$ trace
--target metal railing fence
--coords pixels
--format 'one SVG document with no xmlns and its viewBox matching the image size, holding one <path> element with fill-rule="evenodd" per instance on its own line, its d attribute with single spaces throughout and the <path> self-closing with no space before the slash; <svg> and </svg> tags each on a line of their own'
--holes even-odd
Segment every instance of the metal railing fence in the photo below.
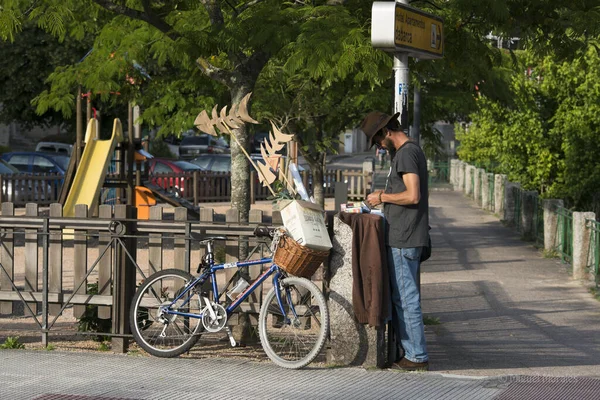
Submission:
<svg viewBox="0 0 600 400">
<path fill-rule="evenodd" d="M 556 213 L 558 217 L 557 230 L 558 230 L 557 235 L 559 242 L 557 249 L 561 257 L 561 261 L 570 263 L 572 261 L 573 251 L 573 212 L 563 207 L 556 207 Z"/>
</svg>

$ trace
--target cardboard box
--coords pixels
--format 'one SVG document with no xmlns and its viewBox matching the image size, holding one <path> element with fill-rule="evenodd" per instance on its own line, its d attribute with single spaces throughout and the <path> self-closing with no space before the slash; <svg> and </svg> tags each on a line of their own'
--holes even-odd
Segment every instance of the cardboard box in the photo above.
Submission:
<svg viewBox="0 0 600 400">
<path fill-rule="evenodd" d="M 291 237 L 300 244 L 316 250 L 328 250 L 332 248 L 332 244 L 326 227 L 322 209 L 318 205 L 308 202 L 296 200 L 283 200 L 274 205 L 274 211 L 280 211 L 284 226 L 288 231 Z"/>
</svg>

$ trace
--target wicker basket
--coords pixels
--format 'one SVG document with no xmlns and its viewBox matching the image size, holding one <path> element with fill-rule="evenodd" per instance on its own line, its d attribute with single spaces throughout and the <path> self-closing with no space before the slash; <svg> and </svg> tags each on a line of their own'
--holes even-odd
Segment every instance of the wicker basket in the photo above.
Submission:
<svg viewBox="0 0 600 400">
<path fill-rule="evenodd" d="M 324 251 L 311 249 L 305 246 L 299 244 L 291 238 L 283 234 L 279 240 L 278 247 L 273 258 L 274 263 L 278 265 L 288 273 L 293 275 L 310 279 L 322 263 L 329 255 L 329 250 Z"/>
</svg>

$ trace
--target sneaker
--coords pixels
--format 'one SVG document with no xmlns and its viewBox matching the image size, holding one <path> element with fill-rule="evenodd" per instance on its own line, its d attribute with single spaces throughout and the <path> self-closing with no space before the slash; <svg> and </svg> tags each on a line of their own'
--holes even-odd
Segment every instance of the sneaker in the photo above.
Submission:
<svg viewBox="0 0 600 400">
<path fill-rule="evenodd" d="M 399 362 L 396 362 L 392 364 L 391 368 L 394 369 L 406 371 L 429 371 L 429 366 L 428 361 L 424 362 L 413 362 L 403 357 Z"/>
</svg>

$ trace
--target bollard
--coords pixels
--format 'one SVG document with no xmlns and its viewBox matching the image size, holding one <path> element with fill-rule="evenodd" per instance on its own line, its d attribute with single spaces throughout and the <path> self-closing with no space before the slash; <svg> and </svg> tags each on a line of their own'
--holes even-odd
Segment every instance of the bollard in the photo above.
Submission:
<svg viewBox="0 0 600 400">
<path fill-rule="evenodd" d="M 449 181 L 452 185 L 454 189 L 455 191 L 456 189 L 457 183 L 456 178 L 457 178 L 456 174 L 457 162 L 459 160 L 453 159 L 450 160 L 449 171 Z"/>
<path fill-rule="evenodd" d="M 538 193 L 535 191 L 522 191 L 522 200 L 521 205 L 522 209 L 521 213 L 521 217 L 522 235 L 525 240 L 535 240 L 535 230 L 534 230 L 536 207 L 537 209 Z"/>
<path fill-rule="evenodd" d="M 513 190 L 516 188 L 520 188 L 520 184 L 507 181 L 504 186 L 504 199 L 505 197 L 504 206 L 503 220 L 509 222 L 513 223 L 515 218 L 515 209 L 518 199 L 516 199 L 517 191 Z"/>
<path fill-rule="evenodd" d="M 544 249 L 548 251 L 553 251 L 559 246 L 558 227 L 558 216 L 556 212 L 556 208 L 565 206 L 563 200 L 555 199 L 543 199 L 544 225 Z"/>
<path fill-rule="evenodd" d="M 458 167 L 458 171 L 457 175 L 458 177 L 458 190 L 463 192 L 465 191 L 465 187 L 466 163 L 460 161 Z"/>
<path fill-rule="evenodd" d="M 467 164 L 465 167 L 465 194 L 470 197 L 474 196 L 473 195 L 473 189 L 474 173 L 475 167 L 471 165 Z"/>
<path fill-rule="evenodd" d="M 587 270 L 589 250 L 591 237 L 591 230 L 587 225 L 586 220 L 588 219 L 595 220 L 596 217 L 594 212 L 573 212 L 573 256 L 572 260 L 573 274 L 573 279 L 586 279 L 590 276 Z"/>
<path fill-rule="evenodd" d="M 479 206 L 481 205 L 480 201 L 481 197 L 481 180 L 482 176 L 481 169 L 477 168 L 476 167 L 473 171 L 473 176 L 474 174 L 473 181 L 473 198 L 475 202 L 475 204 Z"/>
<path fill-rule="evenodd" d="M 485 210 L 489 210 L 490 208 L 489 176 L 490 175 L 484 171 L 486 170 L 482 170 L 481 185 L 481 208 Z"/>
<path fill-rule="evenodd" d="M 505 209 L 505 193 L 506 175 L 500 174 L 496 174 L 494 177 L 494 200 L 493 198 L 495 212 L 501 219 L 503 218 Z"/>
</svg>

